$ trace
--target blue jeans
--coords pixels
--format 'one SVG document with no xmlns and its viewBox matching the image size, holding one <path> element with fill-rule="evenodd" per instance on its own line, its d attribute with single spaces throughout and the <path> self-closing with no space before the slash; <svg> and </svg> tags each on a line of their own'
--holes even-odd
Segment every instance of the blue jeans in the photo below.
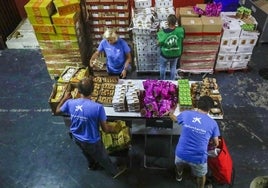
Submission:
<svg viewBox="0 0 268 188">
<path fill-rule="evenodd" d="M 175 80 L 177 68 L 177 63 L 179 59 L 179 58 L 168 59 L 162 56 L 160 56 L 160 79 L 162 80 L 166 80 L 166 73 L 167 65 L 169 62 L 170 68 L 170 76 L 169 80 Z"/>
</svg>

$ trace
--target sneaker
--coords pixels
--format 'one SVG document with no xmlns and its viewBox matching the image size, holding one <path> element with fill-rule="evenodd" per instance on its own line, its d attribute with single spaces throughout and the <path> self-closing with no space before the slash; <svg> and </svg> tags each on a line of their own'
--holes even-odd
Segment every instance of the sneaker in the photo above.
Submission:
<svg viewBox="0 0 268 188">
<path fill-rule="evenodd" d="M 176 181 L 181 182 L 182 180 L 182 176 L 183 172 L 179 172 L 178 171 L 174 172 L 176 173 Z"/>
<path fill-rule="evenodd" d="M 119 167 L 118 170 L 117 175 L 116 173 L 113 177 L 113 179 L 115 179 L 125 172 L 127 169 L 127 167 L 125 166 L 121 166 L 123 167 Z"/>
</svg>

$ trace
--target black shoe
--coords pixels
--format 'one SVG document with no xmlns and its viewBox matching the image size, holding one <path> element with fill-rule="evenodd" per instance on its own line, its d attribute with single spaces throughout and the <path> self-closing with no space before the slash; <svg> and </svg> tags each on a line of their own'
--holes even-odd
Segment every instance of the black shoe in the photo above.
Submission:
<svg viewBox="0 0 268 188">
<path fill-rule="evenodd" d="M 97 163 L 93 163 L 88 165 L 88 169 L 94 171 L 99 169 L 102 167 Z"/>
</svg>

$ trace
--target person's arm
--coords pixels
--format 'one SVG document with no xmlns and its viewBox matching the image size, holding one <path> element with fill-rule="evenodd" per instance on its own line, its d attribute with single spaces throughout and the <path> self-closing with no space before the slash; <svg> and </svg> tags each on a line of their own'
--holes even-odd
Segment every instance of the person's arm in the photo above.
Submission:
<svg viewBox="0 0 268 188">
<path fill-rule="evenodd" d="M 90 67 L 93 67 L 93 62 L 99 57 L 100 53 L 101 52 L 98 51 L 94 52 L 94 53 L 91 58 L 89 63 Z"/>
<path fill-rule="evenodd" d="M 122 78 L 125 78 L 126 77 L 128 68 L 131 62 L 132 57 L 131 59 L 131 53 L 130 52 L 126 54 L 126 60 L 124 66 L 124 68 L 121 74 Z"/>
<path fill-rule="evenodd" d="M 65 92 L 64 96 L 57 106 L 55 114 L 58 115 L 62 113 L 62 110 L 61 112 L 60 108 L 68 99 L 72 98 L 72 96 L 70 92 Z"/>
<path fill-rule="evenodd" d="M 177 120 L 177 118 L 174 114 L 174 110 L 173 112 L 169 112 L 169 116 L 172 121 L 176 122 Z"/>
<path fill-rule="evenodd" d="M 117 124 L 115 126 L 111 126 L 107 124 L 107 121 L 102 121 L 100 122 L 102 130 L 106 133 L 119 133 L 122 129 L 121 125 Z"/>
<path fill-rule="evenodd" d="M 219 138 L 217 137 L 213 137 L 212 140 L 213 141 L 213 145 L 215 148 L 219 146 Z"/>
</svg>

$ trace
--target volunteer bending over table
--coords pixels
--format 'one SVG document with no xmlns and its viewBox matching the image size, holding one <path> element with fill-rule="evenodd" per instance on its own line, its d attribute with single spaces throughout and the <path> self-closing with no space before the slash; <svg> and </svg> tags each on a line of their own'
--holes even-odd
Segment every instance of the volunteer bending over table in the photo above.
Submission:
<svg viewBox="0 0 268 188">
<path fill-rule="evenodd" d="M 70 132 L 76 144 L 79 146 L 88 162 L 88 168 L 91 170 L 95 170 L 99 168 L 99 165 L 106 169 L 106 170 L 112 174 L 113 178 L 117 177 L 127 169 L 124 167 L 117 167 L 111 160 L 105 148 L 101 139 L 100 131 L 100 125 L 104 132 L 109 133 L 117 133 L 123 128 L 119 125 L 115 126 L 109 126 L 106 121 L 107 119 L 106 114 L 102 105 L 91 100 L 91 95 L 94 88 L 94 84 L 93 79 L 89 78 L 85 78 L 79 82 L 78 87 L 79 93 L 81 94 L 81 98 L 76 99 L 72 99 L 70 92 L 66 92 L 65 95 L 58 105 L 56 110 L 56 114 L 61 114 L 63 113 L 69 115 L 71 119 Z"/>
<path fill-rule="evenodd" d="M 106 66 L 108 74 L 112 76 L 119 76 L 119 78 L 126 78 L 127 74 L 127 72 L 131 70 L 131 50 L 126 41 L 119 37 L 116 33 L 114 29 L 109 28 L 104 32 L 102 41 L 100 43 L 97 49 L 97 50 L 92 56 L 90 60 L 90 67 L 94 67 L 94 62 L 99 56 L 102 52 L 104 52 L 106 56 Z"/>
<path fill-rule="evenodd" d="M 207 152 L 209 143 L 212 142 L 216 148 L 219 144 L 219 138 L 220 134 L 219 127 L 216 121 L 209 116 L 208 113 L 213 106 L 214 103 L 212 98 L 208 96 L 201 96 L 198 102 L 197 110 L 186 110 L 182 112 L 176 117 L 173 113 L 169 113 L 170 118 L 174 121 L 177 121 L 181 128 L 181 132 L 178 143 L 176 147 L 175 155 L 176 177 L 176 181 L 182 181 L 183 170 L 184 164 L 190 165 L 192 173 L 197 179 L 197 188 L 204 188 L 206 180 L 206 176 L 208 169 L 207 162 L 208 154 Z"/>
</svg>

